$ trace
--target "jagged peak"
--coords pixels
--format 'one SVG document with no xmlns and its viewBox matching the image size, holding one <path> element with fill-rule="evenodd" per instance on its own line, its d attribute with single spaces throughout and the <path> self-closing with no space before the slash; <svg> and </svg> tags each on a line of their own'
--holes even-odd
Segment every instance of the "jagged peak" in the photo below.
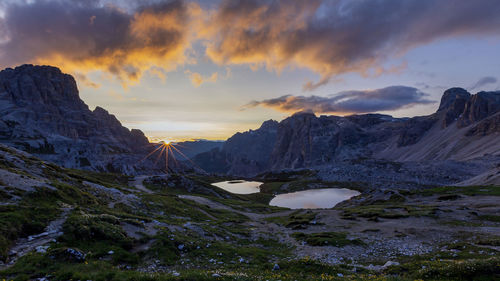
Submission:
<svg viewBox="0 0 500 281">
<path fill-rule="evenodd" d="M 259 129 L 270 129 L 277 128 L 277 127 L 279 123 L 275 120 L 270 119 L 268 120 L 263 122 Z"/>
</svg>

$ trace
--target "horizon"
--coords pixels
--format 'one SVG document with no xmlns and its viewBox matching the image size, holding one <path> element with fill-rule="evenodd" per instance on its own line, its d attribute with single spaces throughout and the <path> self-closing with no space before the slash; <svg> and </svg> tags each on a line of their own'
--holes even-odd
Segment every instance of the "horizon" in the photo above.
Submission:
<svg viewBox="0 0 500 281">
<path fill-rule="evenodd" d="M 428 115 L 436 111 L 442 94 L 449 87 L 462 87 L 473 93 L 499 90 L 497 51 L 500 47 L 499 21 L 500 3 L 489 0 L 467 2 L 451 0 L 445 1 L 370 2 L 326 1 L 291 2 L 273 1 L 152 1 L 147 2 L 102 0 L 85 2 L 63 1 L 7 1 L 0 3 L 0 65 L 4 68 L 28 63 L 53 65 L 76 78 L 82 100 L 91 108 L 101 106 L 117 117 L 124 126 L 142 130 L 150 140 L 178 141 L 202 139 L 211 140 L 224 140 L 236 133 L 259 128 L 263 121 L 271 119 L 280 121 L 298 111 L 311 110 L 317 115 L 342 115 L 373 113 L 387 114 L 396 117 L 408 117 Z M 445 14 L 438 13 L 444 9 L 449 11 Z"/>
</svg>

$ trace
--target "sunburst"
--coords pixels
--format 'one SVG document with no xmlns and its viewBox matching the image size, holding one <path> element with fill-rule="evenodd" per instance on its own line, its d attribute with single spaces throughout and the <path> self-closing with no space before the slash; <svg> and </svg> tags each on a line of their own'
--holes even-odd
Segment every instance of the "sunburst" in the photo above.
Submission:
<svg viewBox="0 0 500 281">
<path fill-rule="evenodd" d="M 182 145 L 178 144 L 174 144 L 174 142 L 168 141 L 162 141 L 157 143 L 155 148 L 139 162 L 143 161 L 150 157 L 156 156 L 154 161 L 155 165 L 159 163 L 160 159 L 164 159 L 165 163 L 165 173 L 168 174 L 172 167 L 169 167 L 169 158 L 173 164 L 177 167 L 182 167 L 177 160 L 175 153 L 177 153 L 180 155 L 192 165 L 202 171 L 205 171 L 197 165 L 179 149 L 175 146 L 182 147 Z"/>
</svg>

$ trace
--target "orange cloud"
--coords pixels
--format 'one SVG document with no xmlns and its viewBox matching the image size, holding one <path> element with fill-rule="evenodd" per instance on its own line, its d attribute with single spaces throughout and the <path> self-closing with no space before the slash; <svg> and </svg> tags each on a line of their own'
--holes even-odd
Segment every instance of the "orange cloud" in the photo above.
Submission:
<svg viewBox="0 0 500 281">
<path fill-rule="evenodd" d="M 40 1 L 22 6 L 14 5 L 8 8 L 4 24 L 9 32 L 9 41 L 0 46 L 9 56 L 2 57 L 2 63 L 9 65 L 31 62 L 31 63 L 56 65 L 67 72 L 80 73 L 80 77 L 90 71 L 101 70 L 111 73 L 126 85 L 136 83 L 146 71 L 151 70 L 158 74 L 158 67 L 168 72 L 189 61 L 185 54 L 191 43 L 189 36 L 190 11 L 198 9 L 196 4 L 177 1 L 156 4 L 139 8 L 131 15 L 114 6 L 77 5 L 71 2 L 52 2 Z M 87 79 L 84 84 L 89 84 Z"/>
<path fill-rule="evenodd" d="M 212 73 L 212 75 L 208 77 L 205 77 L 200 74 L 201 73 L 192 72 L 188 70 L 186 70 L 185 73 L 186 74 L 190 77 L 189 78 L 194 86 L 197 87 L 202 86 L 200 85 L 207 82 L 211 82 L 214 83 L 217 81 L 218 77 L 218 73 L 216 72 Z"/>
</svg>

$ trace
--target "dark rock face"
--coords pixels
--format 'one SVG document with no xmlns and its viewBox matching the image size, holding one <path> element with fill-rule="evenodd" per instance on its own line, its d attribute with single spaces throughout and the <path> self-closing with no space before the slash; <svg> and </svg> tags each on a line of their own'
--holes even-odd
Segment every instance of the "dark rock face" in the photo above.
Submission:
<svg viewBox="0 0 500 281">
<path fill-rule="evenodd" d="M 327 163 L 335 158 L 350 157 L 364 152 L 350 149 L 352 147 L 358 147 L 366 144 L 368 137 L 362 128 L 344 118 L 333 116 L 322 116 L 318 118 L 313 114 L 309 113 L 302 113 L 296 114 L 282 121 L 278 128 L 278 135 L 271 158 L 271 166 L 273 170 L 278 170 L 288 168 L 295 168 L 306 167 L 323 163 Z"/>
<path fill-rule="evenodd" d="M 451 88 L 444 92 L 438 112 L 439 113 L 444 112 L 445 116 L 443 120 L 443 127 L 447 127 L 456 122 L 456 125 L 460 128 L 465 127 L 491 116 L 500 111 L 500 92 L 480 92 L 474 95 L 461 88 Z"/>
<path fill-rule="evenodd" d="M 445 112 L 445 115 L 442 126 L 446 127 L 453 123 L 460 117 L 464 110 L 467 103 L 471 99 L 471 94 L 464 89 L 460 88 L 452 88 L 445 91 L 442 97 L 438 112 Z"/>
<path fill-rule="evenodd" d="M 340 161 L 370 157 L 372 153 L 372 146 L 394 138 L 400 138 L 400 145 L 406 145 L 416 142 L 435 122 L 436 118 L 396 118 L 386 115 L 377 114 L 355 115 L 346 117 L 330 116 L 323 116 L 317 117 L 313 114 L 301 112 L 283 120 L 279 123 L 275 121 L 266 121 L 258 130 L 238 133 L 226 141 L 222 149 L 200 154 L 193 158 L 195 162 L 207 171 L 225 173 L 244 176 L 257 174 L 265 171 L 302 168 L 334 163 Z"/>
<path fill-rule="evenodd" d="M 67 167 L 78 168 L 87 168 L 99 170 L 110 170 L 129 173 L 133 172 L 135 163 L 148 151 L 149 142 L 140 130 L 130 130 L 122 126 L 115 116 L 108 113 L 105 109 L 98 107 L 92 112 L 80 98 L 76 83 L 72 76 L 62 73 L 58 68 L 47 66 L 41 66 L 24 65 L 13 69 L 7 69 L 0 72 L 0 141 L 20 148 L 36 154 L 42 158 Z"/>
<path fill-rule="evenodd" d="M 412 118 L 405 122 L 399 135 L 397 143 L 399 147 L 411 145 L 416 144 L 429 129 L 438 121 L 438 117 L 435 115 L 426 116 L 416 117 Z"/>
<path fill-rule="evenodd" d="M 211 151 L 199 154 L 193 158 L 194 162 L 198 164 L 202 169 L 208 172 L 229 173 L 239 175 L 255 174 L 268 169 L 270 166 L 269 160 L 276 140 L 278 122 L 272 120 L 268 120 L 262 124 L 260 128 L 256 130 L 251 130 L 241 133 L 237 133 L 227 140 L 221 149 L 215 149 Z"/>
<path fill-rule="evenodd" d="M 465 127 L 471 124 L 482 120 L 500 111 L 500 91 L 495 92 L 480 92 L 472 96 L 466 104 L 462 114 L 457 124 L 460 127 Z"/>
<path fill-rule="evenodd" d="M 184 160 L 189 159 L 201 153 L 210 151 L 216 148 L 222 148 L 224 142 L 220 141 L 200 140 L 194 140 L 192 141 L 187 141 L 179 142 L 175 144 L 176 148 L 173 152 L 173 154 L 177 159 Z"/>
<path fill-rule="evenodd" d="M 479 122 L 478 124 L 474 125 L 471 129 L 467 131 L 466 135 L 469 136 L 484 136 L 496 133 L 500 133 L 500 112 L 496 114 Z"/>
</svg>

